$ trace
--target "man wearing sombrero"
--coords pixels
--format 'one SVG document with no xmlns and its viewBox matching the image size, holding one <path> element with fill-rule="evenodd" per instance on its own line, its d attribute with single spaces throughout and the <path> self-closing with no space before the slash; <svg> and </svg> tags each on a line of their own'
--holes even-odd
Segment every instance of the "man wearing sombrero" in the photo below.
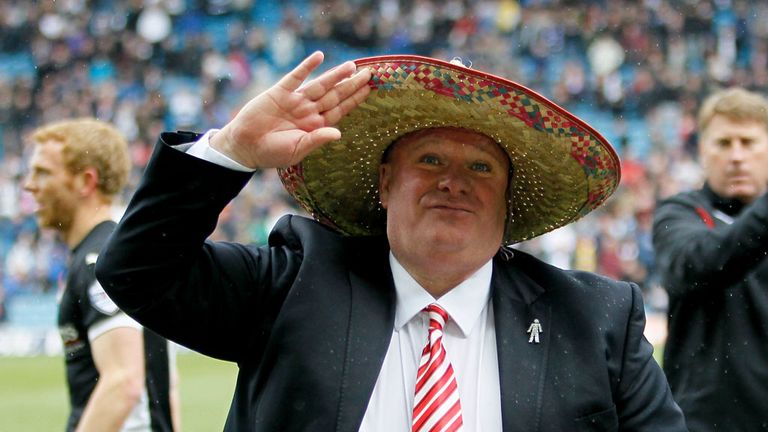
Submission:
<svg viewBox="0 0 768 432">
<path fill-rule="evenodd" d="M 644 316 L 639 288 L 590 274 L 560 270 L 506 246 L 544 233 L 578 219 L 602 203 L 619 183 L 619 161 L 607 141 L 582 121 L 521 85 L 455 64 L 414 56 L 386 56 L 345 63 L 301 85 L 323 60 L 316 52 L 264 93 L 247 103 L 228 125 L 200 136 L 192 133 L 163 133 L 132 202 L 97 264 L 97 276 L 119 306 L 149 328 L 204 354 L 239 363 L 237 387 L 225 429 L 229 431 L 501 431 L 684 431 L 684 421 L 643 334 Z M 277 224 L 266 245 L 261 247 L 205 241 L 216 225 L 218 214 L 249 180 L 252 170 L 277 166 L 287 189 L 317 220 L 288 215 Z"/>
</svg>

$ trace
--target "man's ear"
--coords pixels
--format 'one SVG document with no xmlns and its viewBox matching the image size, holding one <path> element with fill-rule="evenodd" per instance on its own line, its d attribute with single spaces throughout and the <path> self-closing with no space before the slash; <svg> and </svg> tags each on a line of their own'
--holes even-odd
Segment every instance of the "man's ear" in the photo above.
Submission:
<svg viewBox="0 0 768 432">
<path fill-rule="evenodd" d="M 87 196 L 91 194 L 98 189 L 99 183 L 99 174 L 97 169 L 93 167 L 87 167 L 81 172 L 79 176 L 82 182 L 80 186 L 80 192 L 83 196 Z"/>
<path fill-rule="evenodd" d="M 386 163 L 382 163 L 379 168 L 379 200 L 383 208 L 386 209 L 387 207 L 389 192 L 389 186 L 391 174 L 391 169 L 390 165 Z"/>
</svg>

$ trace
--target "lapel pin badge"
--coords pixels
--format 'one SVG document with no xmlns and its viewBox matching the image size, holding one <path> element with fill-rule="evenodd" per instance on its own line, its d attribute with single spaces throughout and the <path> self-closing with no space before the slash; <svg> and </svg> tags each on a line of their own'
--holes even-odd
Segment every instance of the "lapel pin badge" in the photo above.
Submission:
<svg viewBox="0 0 768 432">
<path fill-rule="evenodd" d="M 540 333 L 543 333 L 543 329 L 541 324 L 538 319 L 534 319 L 530 325 L 527 331 L 530 335 L 528 343 L 532 343 L 539 344 L 540 342 Z"/>
</svg>

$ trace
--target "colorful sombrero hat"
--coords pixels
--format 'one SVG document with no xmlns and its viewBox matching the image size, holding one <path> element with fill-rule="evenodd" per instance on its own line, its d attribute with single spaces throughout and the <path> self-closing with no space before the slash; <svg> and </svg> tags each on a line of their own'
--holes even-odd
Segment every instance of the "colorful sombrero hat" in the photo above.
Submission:
<svg viewBox="0 0 768 432">
<path fill-rule="evenodd" d="M 359 68 L 366 67 L 372 69 L 371 92 L 366 101 L 343 118 L 338 125 L 343 137 L 311 153 L 299 164 L 278 170 L 288 192 L 317 220 L 347 235 L 372 235 L 385 233 L 386 213 L 379 203 L 378 170 L 384 150 L 398 137 L 418 129 L 451 126 L 475 130 L 491 137 L 507 152 L 514 168 L 510 186 L 509 215 L 503 241 L 507 245 L 532 238 L 577 220 L 596 208 L 614 192 L 620 180 L 620 160 L 608 141 L 583 121 L 535 92 L 517 83 L 456 64 L 420 56 L 397 55 L 365 58 L 355 61 Z"/>
</svg>

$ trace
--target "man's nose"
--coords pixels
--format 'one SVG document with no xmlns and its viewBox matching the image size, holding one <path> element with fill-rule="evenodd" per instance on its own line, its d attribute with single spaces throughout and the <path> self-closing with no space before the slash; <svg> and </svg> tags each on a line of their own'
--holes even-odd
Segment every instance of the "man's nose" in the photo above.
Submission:
<svg viewBox="0 0 768 432">
<path fill-rule="evenodd" d="M 22 189 L 26 191 L 30 191 L 33 189 L 33 185 L 30 177 L 27 174 L 22 181 Z"/>
<path fill-rule="evenodd" d="M 740 141 L 736 141 L 731 147 L 729 156 L 731 160 L 736 161 L 742 161 L 746 159 L 748 153 L 746 148 Z"/>
<path fill-rule="evenodd" d="M 465 174 L 462 173 L 457 169 L 450 168 L 443 172 L 438 182 L 438 189 L 455 194 L 466 193 L 470 188 L 470 181 Z"/>
</svg>

